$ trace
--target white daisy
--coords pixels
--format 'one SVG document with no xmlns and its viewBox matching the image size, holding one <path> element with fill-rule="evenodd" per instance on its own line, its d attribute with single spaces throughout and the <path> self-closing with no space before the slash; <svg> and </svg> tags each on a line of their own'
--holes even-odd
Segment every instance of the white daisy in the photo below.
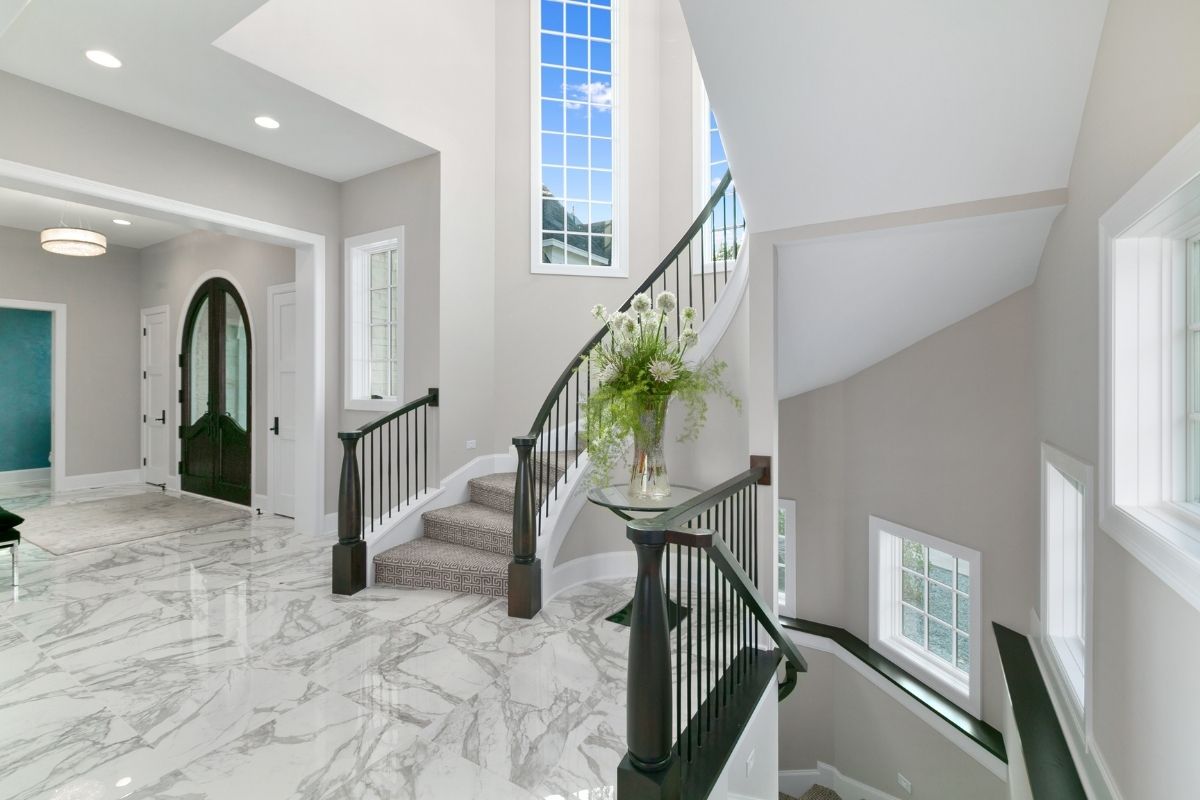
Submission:
<svg viewBox="0 0 1200 800">
<path fill-rule="evenodd" d="M 655 381 L 662 383 L 668 383 L 673 380 L 678 376 L 678 371 L 676 366 L 672 362 L 665 360 L 656 360 L 650 364 L 649 370 Z"/>
</svg>

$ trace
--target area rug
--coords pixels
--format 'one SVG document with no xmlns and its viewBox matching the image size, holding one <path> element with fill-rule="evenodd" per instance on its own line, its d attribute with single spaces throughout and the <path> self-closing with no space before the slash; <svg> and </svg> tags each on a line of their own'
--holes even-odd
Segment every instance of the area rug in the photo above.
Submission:
<svg viewBox="0 0 1200 800">
<path fill-rule="evenodd" d="M 24 539 L 55 555 L 63 555 L 221 523 L 250 516 L 250 512 L 222 503 L 191 497 L 179 497 L 156 492 L 137 494 L 76 503 L 46 506 L 22 512 L 26 519 L 20 528 Z"/>
</svg>

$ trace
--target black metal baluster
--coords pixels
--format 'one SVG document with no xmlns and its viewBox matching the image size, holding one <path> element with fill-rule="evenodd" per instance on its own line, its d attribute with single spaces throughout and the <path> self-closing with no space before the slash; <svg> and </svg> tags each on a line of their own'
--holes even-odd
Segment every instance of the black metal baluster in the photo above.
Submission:
<svg viewBox="0 0 1200 800">
<path fill-rule="evenodd" d="M 687 756 L 689 762 L 692 757 L 694 732 L 690 723 L 692 715 L 692 654 L 695 647 L 693 618 L 698 612 L 698 608 L 696 588 L 693 582 L 693 560 L 696 554 L 690 547 L 688 551 L 687 570 L 688 596 L 691 611 L 688 615 L 688 637 L 686 687 L 686 705 L 688 725 Z"/>
<path fill-rule="evenodd" d="M 429 404 L 424 405 L 423 425 L 422 448 L 422 459 L 423 463 L 422 472 L 423 493 L 428 493 L 429 484 L 428 483 L 428 418 Z"/>
<path fill-rule="evenodd" d="M 580 434 L 580 377 L 577 370 L 575 376 L 575 454 L 575 466 L 578 470 L 579 455 L 581 451 Z"/>
<path fill-rule="evenodd" d="M 737 208 L 737 196 L 736 187 L 731 184 L 731 189 L 733 206 L 734 226 L 734 251 L 735 261 L 740 253 L 740 242 L 738 217 Z"/>
<path fill-rule="evenodd" d="M 717 264 L 716 251 L 715 226 L 716 218 L 715 207 L 710 215 L 710 241 L 712 249 L 713 261 L 712 282 L 712 298 L 715 307 L 717 299 L 717 277 L 716 262 Z"/>
<path fill-rule="evenodd" d="M 758 535 L 757 492 L 754 486 L 750 486 L 752 505 L 752 525 L 751 529 L 752 547 L 752 559 L 753 571 L 751 572 L 752 582 L 756 589 L 759 585 L 758 574 Z M 758 639 L 759 625 L 755 623 L 754 630 L 754 647 L 758 648 Z M 774 524 L 771 529 L 773 533 L 776 530 L 777 520 L 774 520 Z"/>
<path fill-rule="evenodd" d="M 559 440 L 561 427 L 560 408 L 562 397 L 561 393 L 555 402 L 554 415 L 554 439 L 555 443 L 554 452 L 554 497 L 557 501 L 558 496 L 559 466 L 559 456 L 561 449 Z"/>
<path fill-rule="evenodd" d="M 677 299 L 675 312 L 676 316 L 676 337 L 681 330 L 682 298 L 680 292 L 680 273 L 679 258 L 677 255 L 674 260 L 675 274 L 675 294 Z"/>
<path fill-rule="evenodd" d="M 416 477 L 417 455 L 418 451 L 417 444 L 419 440 L 416 415 L 412 415 L 412 435 L 414 443 L 405 456 L 406 470 L 407 475 L 410 471 L 413 476 L 413 492 L 415 495 L 416 489 Z M 407 419 L 405 425 L 407 432 L 408 428 Z M 411 456 L 411 468 L 408 462 Z"/>
<path fill-rule="evenodd" d="M 692 241 L 690 238 L 687 245 L 688 256 L 687 261 L 688 276 L 687 280 L 688 292 L 688 306 L 694 306 L 693 298 L 694 272 L 693 264 L 694 258 L 692 248 Z"/>
<path fill-rule="evenodd" d="M 727 283 L 728 279 L 728 269 L 729 243 L 728 238 L 729 234 L 728 223 L 728 195 L 723 195 L 721 203 L 722 209 L 722 219 L 723 227 L 722 231 L 723 237 L 724 282 Z"/>
<path fill-rule="evenodd" d="M 676 715 L 678 720 L 677 735 L 683 731 L 687 724 L 687 720 L 683 715 L 684 708 L 682 698 L 682 692 L 684 681 L 682 673 L 682 615 L 684 611 L 681 591 L 683 579 L 681 560 L 681 544 L 675 544 L 675 568 L 674 572 L 676 584 Z"/>
<path fill-rule="evenodd" d="M 701 315 L 702 321 L 706 319 L 707 302 L 706 297 L 705 270 L 706 270 L 704 246 L 704 230 L 702 225 L 699 232 L 700 240 L 700 288 L 701 300 L 699 308 Z"/>
<path fill-rule="evenodd" d="M 371 530 L 374 531 L 375 526 L 374 522 L 375 518 L 375 431 L 370 432 L 371 454 L 371 459 L 370 461 L 371 467 L 369 480 L 371 485 L 371 509 L 370 513 L 371 521 Z"/>
<path fill-rule="evenodd" d="M 388 421 L 387 425 L 388 437 L 388 460 L 387 467 L 388 507 L 388 515 L 391 519 L 393 506 L 392 499 L 392 483 L 393 485 L 392 467 L 394 459 L 393 450 L 393 437 L 394 419 Z M 399 507 L 397 502 L 394 507 Z"/>
</svg>

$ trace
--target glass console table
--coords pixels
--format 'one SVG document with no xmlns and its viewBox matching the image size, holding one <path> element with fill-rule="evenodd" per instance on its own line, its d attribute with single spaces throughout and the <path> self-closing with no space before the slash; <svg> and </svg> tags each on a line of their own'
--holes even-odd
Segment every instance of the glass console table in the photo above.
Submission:
<svg viewBox="0 0 1200 800">
<path fill-rule="evenodd" d="M 700 490 L 693 487 L 672 484 L 670 495 L 662 499 L 630 498 L 628 485 L 612 485 L 590 489 L 586 499 L 599 506 L 607 508 L 623 520 L 656 516 L 702 494 Z M 673 629 L 679 622 L 687 617 L 690 608 L 678 605 L 668 597 L 667 601 L 668 629 Z M 632 610 L 632 599 L 624 606 L 605 620 L 629 627 Z"/>
</svg>

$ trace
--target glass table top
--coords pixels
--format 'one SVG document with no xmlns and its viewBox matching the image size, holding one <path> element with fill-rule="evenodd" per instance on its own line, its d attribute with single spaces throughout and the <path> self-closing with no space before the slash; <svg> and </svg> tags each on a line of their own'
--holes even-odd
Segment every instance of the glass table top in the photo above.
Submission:
<svg viewBox="0 0 1200 800">
<path fill-rule="evenodd" d="M 699 495 L 701 490 L 692 487 L 672 484 L 670 495 L 662 499 L 634 498 L 630 496 L 630 487 L 626 484 L 593 488 L 588 491 L 588 501 L 617 512 L 657 514 L 675 507 Z"/>
</svg>

